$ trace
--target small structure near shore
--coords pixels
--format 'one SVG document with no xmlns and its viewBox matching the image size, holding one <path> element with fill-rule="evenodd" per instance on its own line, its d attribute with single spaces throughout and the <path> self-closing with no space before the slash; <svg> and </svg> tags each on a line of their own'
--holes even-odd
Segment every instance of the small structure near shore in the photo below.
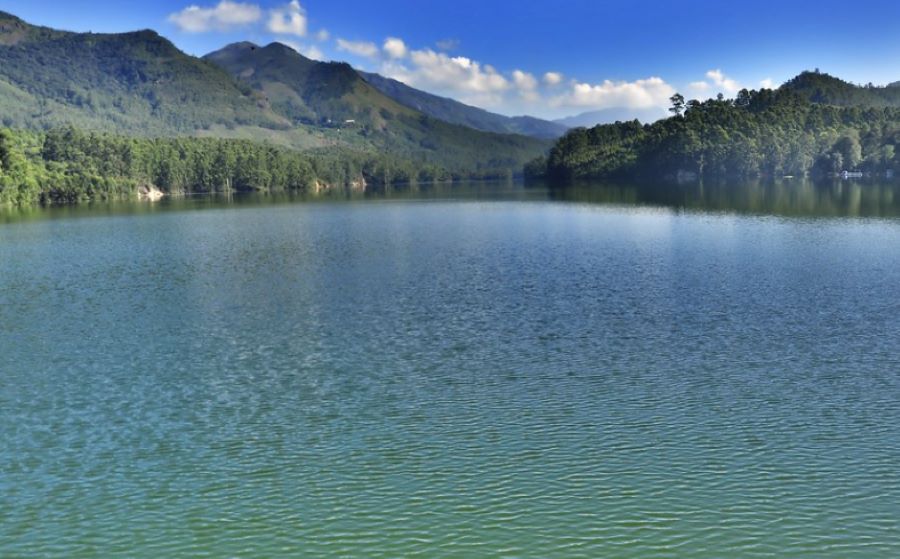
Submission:
<svg viewBox="0 0 900 559">
<path fill-rule="evenodd" d="M 153 185 L 143 185 L 138 188 L 138 195 L 139 199 L 154 202 L 160 200 L 166 194 Z"/>
</svg>

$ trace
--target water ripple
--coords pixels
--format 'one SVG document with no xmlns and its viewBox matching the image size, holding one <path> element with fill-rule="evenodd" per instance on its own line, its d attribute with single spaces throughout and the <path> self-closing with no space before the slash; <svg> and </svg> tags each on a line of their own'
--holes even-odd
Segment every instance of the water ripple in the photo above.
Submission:
<svg viewBox="0 0 900 559">
<path fill-rule="evenodd" d="M 900 352 L 900 250 L 900 230 L 894 222 L 825 221 L 703 215 L 555 203 L 438 202 L 294 205 L 6 224 L 0 237 L 0 521 L 0 557 L 302 556 L 387 557 L 900 557 Z"/>
</svg>

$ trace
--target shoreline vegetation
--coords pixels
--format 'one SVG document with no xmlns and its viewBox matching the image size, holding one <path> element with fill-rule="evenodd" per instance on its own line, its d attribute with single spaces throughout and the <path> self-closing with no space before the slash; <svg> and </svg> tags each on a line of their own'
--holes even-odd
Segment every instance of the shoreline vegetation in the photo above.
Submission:
<svg viewBox="0 0 900 559">
<path fill-rule="evenodd" d="M 511 171 L 451 171 L 441 167 L 387 156 L 337 149 L 302 152 L 257 141 L 191 137 L 173 138 L 140 138 L 85 131 L 69 126 L 42 132 L 0 129 L 0 204 L 10 205 L 62 203 L 131 198 L 153 200 L 169 195 L 240 192 L 287 192 L 318 193 L 335 190 L 361 191 L 410 184 L 450 183 L 455 181 L 509 179 L 514 175 Z"/>
<path fill-rule="evenodd" d="M 896 146 L 900 141 L 900 87 L 856 86 L 819 72 L 804 72 L 778 89 L 741 90 L 733 100 L 723 96 L 705 101 L 686 100 L 679 93 L 671 97 L 673 117 L 650 124 L 642 124 L 636 120 L 572 130 L 560 139 L 547 155 L 529 162 L 525 169 L 526 177 L 568 182 L 580 179 L 609 179 L 691 181 L 705 179 L 728 179 L 802 177 L 813 178 L 879 176 L 891 178 L 900 164 Z"/>
</svg>

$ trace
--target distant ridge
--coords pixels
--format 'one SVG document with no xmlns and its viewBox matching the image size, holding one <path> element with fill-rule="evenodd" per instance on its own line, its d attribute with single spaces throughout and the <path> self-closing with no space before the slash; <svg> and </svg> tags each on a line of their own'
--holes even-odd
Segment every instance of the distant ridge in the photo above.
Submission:
<svg viewBox="0 0 900 559">
<path fill-rule="evenodd" d="M 555 120 L 553 121 L 569 128 L 582 127 L 591 127 L 601 124 L 606 124 L 621 121 L 629 121 L 637 119 L 643 123 L 652 123 L 660 119 L 668 116 L 664 110 L 659 108 L 643 109 L 634 109 L 612 108 L 602 110 L 586 112 L 573 116 Z"/>
<path fill-rule="evenodd" d="M 558 123 L 529 116 L 508 117 L 470 106 L 455 100 L 431 94 L 411 87 L 396 80 L 379 75 L 360 71 L 362 78 L 384 94 L 404 105 L 438 119 L 488 132 L 521 134 L 546 139 L 554 139 L 564 134 L 568 127 Z"/>
</svg>

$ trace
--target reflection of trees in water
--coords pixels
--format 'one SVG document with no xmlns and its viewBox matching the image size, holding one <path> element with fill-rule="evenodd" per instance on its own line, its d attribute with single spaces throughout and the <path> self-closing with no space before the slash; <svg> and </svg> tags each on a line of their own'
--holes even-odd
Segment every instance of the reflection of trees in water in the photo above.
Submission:
<svg viewBox="0 0 900 559">
<path fill-rule="evenodd" d="M 137 201 L 99 202 L 68 205 L 0 207 L 0 224 L 18 221 L 84 217 L 102 215 L 126 215 L 178 210 L 203 210 L 237 206 L 270 205 L 302 203 L 333 203 L 372 200 L 458 200 L 553 201 L 596 204 L 669 208 L 675 211 L 679 210 L 790 216 L 900 217 L 900 182 L 848 181 L 815 182 L 804 180 L 785 180 L 776 182 L 748 181 L 737 183 L 645 184 L 603 181 L 584 182 L 564 187 L 549 187 L 545 184 L 523 184 L 512 181 L 494 181 L 427 183 L 394 186 L 376 191 L 336 189 L 318 194 L 308 194 L 293 192 L 216 195 L 207 194 L 179 197 L 167 197 L 156 203 Z"/>
<path fill-rule="evenodd" d="M 549 198 L 556 200 L 587 203 L 660 206 L 675 209 L 796 216 L 842 216 L 881 217 L 900 216 L 900 182 L 840 181 L 815 182 L 806 180 L 784 180 L 780 181 L 746 181 L 739 183 L 642 184 L 607 182 L 591 182 L 550 189 Z"/>
</svg>

